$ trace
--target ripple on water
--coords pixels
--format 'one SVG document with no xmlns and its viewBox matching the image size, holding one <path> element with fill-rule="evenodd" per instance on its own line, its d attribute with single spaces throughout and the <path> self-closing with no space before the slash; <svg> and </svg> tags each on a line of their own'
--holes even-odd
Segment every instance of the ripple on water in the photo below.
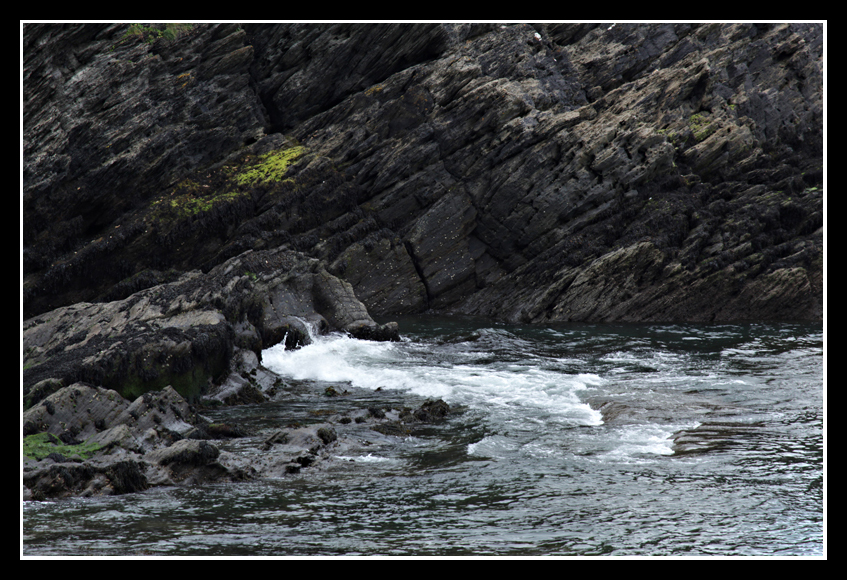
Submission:
<svg viewBox="0 0 847 580">
<path fill-rule="evenodd" d="M 214 419 L 245 422 L 260 431 L 293 421 L 318 420 L 311 413 L 379 404 L 415 406 L 427 398 L 444 398 L 455 411 L 446 420 L 408 438 L 347 430 L 352 442 L 320 470 L 280 479 L 193 488 L 161 488 L 130 496 L 23 504 L 24 555 L 358 555 L 820 555 L 823 551 L 823 336 L 819 325 L 593 325 L 509 326 L 475 321 L 418 319 L 401 343 L 371 343 L 332 335 L 295 351 L 266 350 L 262 361 L 290 384 L 273 403 L 214 410 Z M 348 394 L 333 399 L 322 396 L 327 383 Z"/>
</svg>

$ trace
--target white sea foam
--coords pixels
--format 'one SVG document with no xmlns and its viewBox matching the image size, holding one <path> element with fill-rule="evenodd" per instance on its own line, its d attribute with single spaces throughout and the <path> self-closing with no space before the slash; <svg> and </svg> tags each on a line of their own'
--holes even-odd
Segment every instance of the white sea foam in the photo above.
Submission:
<svg viewBox="0 0 847 580">
<path fill-rule="evenodd" d="M 646 424 L 634 425 L 627 425 L 611 430 L 607 435 L 611 449 L 607 452 L 599 455 L 606 458 L 621 460 L 627 460 L 646 455 L 673 455 L 673 441 L 670 437 L 676 432 L 683 429 L 692 429 L 700 423 L 694 422 L 689 424 L 667 425 Z"/>
<path fill-rule="evenodd" d="M 604 383 L 599 376 L 588 373 L 573 375 L 559 371 L 518 364 L 491 365 L 427 360 L 419 344 L 365 341 L 350 338 L 344 335 L 315 336 L 313 343 L 295 350 L 286 350 L 282 343 L 263 352 L 263 364 L 276 373 L 293 379 L 322 381 L 348 384 L 355 388 L 372 389 L 400 389 L 424 397 L 444 399 L 448 403 L 457 403 L 490 410 L 497 408 L 508 412 L 513 409 L 536 408 L 558 419 L 581 425 L 598 425 L 602 423 L 601 414 L 580 401 L 577 392 Z"/>
<path fill-rule="evenodd" d="M 396 461 L 388 457 L 375 456 L 370 453 L 364 456 L 337 456 L 337 459 L 346 461 L 366 463 L 391 463 Z"/>
</svg>

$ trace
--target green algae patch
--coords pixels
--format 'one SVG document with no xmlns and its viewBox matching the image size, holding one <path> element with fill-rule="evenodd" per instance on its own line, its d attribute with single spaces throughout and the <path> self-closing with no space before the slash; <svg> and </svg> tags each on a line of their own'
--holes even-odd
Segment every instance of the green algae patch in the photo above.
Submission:
<svg viewBox="0 0 847 580">
<path fill-rule="evenodd" d="M 85 443 L 73 445 L 64 444 L 58 437 L 50 433 L 44 432 L 25 437 L 23 441 L 23 455 L 35 460 L 40 460 L 52 453 L 57 453 L 70 459 L 77 457 L 83 460 L 88 459 L 101 449 L 101 445 Z"/>
<path fill-rule="evenodd" d="M 210 186 L 190 179 L 185 179 L 177 184 L 174 190 L 168 195 L 155 201 L 151 205 L 154 211 L 165 212 L 179 219 L 190 217 L 207 212 L 224 203 L 230 203 L 242 197 L 248 196 L 249 192 L 234 191 L 210 192 Z"/>
<path fill-rule="evenodd" d="M 306 148 L 301 146 L 294 147 L 272 151 L 260 156 L 257 162 L 241 172 L 236 176 L 235 181 L 242 186 L 251 186 L 273 184 L 282 181 L 290 166 L 293 163 L 306 153 Z"/>
<path fill-rule="evenodd" d="M 193 197 L 187 194 L 175 198 L 170 200 L 170 206 L 178 213 L 180 217 L 186 217 L 200 213 L 208 212 L 213 208 L 221 203 L 233 201 L 240 197 L 248 196 L 247 192 L 228 192 L 207 197 Z"/>
<path fill-rule="evenodd" d="M 293 146 L 271 151 L 260 156 L 247 155 L 239 160 L 211 170 L 196 171 L 190 178 L 186 178 L 177 183 L 172 190 L 156 199 L 150 205 L 152 221 L 159 222 L 183 221 L 250 197 L 250 189 L 259 186 L 273 186 L 285 183 L 294 183 L 293 179 L 284 178 L 292 164 L 308 152 L 304 146 Z"/>
<path fill-rule="evenodd" d="M 701 113 L 695 113 L 689 119 L 689 126 L 697 142 L 699 143 L 703 141 L 713 134 L 719 127 L 718 123 L 712 121 L 705 115 Z"/>
</svg>

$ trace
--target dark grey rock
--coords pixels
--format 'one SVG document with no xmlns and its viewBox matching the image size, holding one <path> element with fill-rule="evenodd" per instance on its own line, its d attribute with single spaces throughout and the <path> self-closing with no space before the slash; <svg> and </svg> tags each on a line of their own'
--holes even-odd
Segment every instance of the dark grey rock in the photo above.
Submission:
<svg viewBox="0 0 847 580">
<path fill-rule="evenodd" d="M 58 451 L 25 457 L 23 482 L 26 498 L 37 499 L 131 493 L 157 485 L 194 484 L 221 481 L 240 481 L 254 476 L 250 466 L 234 464 L 226 466 L 220 463 L 221 452 L 209 439 L 249 435 L 238 427 L 210 425 L 171 386 L 154 393 L 149 391 L 131 403 L 114 391 L 75 383 L 58 391 L 24 413 L 24 435 L 28 437 L 46 433 Z"/>
<path fill-rule="evenodd" d="M 256 401 L 269 386 L 269 377 L 250 394 L 233 395 L 245 386 L 230 374 L 253 370 L 263 349 L 283 341 L 290 347 L 309 343 L 314 321 L 314 332 L 345 331 L 354 336 L 376 340 L 398 340 L 397 325 L 375 323 L 348 283 L 329 274 L 318 260 L 283 249 L 258 252 L 247 251 L 204 274 L 196 271 L 184 275 L 176 281 L 141 291 L 122 301 L 72 305 L 26 321 L 24 328 L 24 392 L 50 378 L 68 384 L 81 380 L 115 390 L 122 396 L 133 396 L 170 385 L 192 402 L 219 384 L 212 396 L 222 400 L 232 397 Z M 245 364 L 243 351 L 234 344 L 238 332 L 255 337 L 250 342 L 254 358 Z"/>
<path fill-rule="evenodd" d="M 822 319 L 822 234 L 823 216 L 822 27 L 818 24 L 657 24 L 571 25 L 350 24 L 198 25 L 172 39 L 146 43 L 120 25 L 27 25 L 24 30 L 24 305 L 26 319 L 67 304 L 122 298 L 200 267 L 205 272 L 240 254 L 288 245 L 323 261 L 322 269 L 343 280 L 374 316 L 435 310 L 527 321 L 574 320 L 659 320 Z M 573 302 L 572 281 L 595 297 L 627 274 L 621 255 L 652 244 L 662 272 L 595 306 Z M 262 332 L 237 321 L 234 345 L 252 350 L 276 332 L 302 344 L 305 315 L 268 318 Z M 232 182 L 264 154 L 297 149 L 298 159 L 277 182 L 248 186 Z M 338 297 L 348 290 L 320 283 L 314 298 L 334 305 L 321 313 L 330 327 L 356 328 L 362 314 Z M 284 312 L 313 312 L 295 301 L 282 301 Z M 302 295 L 320 271 L 312 269 L 297 292 Z M 601 266 L 609 271 L 593 286 L 589 276 Z"/>
</svg>

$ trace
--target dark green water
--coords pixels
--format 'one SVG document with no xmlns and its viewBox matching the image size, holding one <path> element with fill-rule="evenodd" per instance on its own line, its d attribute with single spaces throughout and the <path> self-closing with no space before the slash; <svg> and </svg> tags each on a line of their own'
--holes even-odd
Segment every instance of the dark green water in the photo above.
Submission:
<svg viewBox="0 0 847 580">
<path fill-rule="evenodd" d="M 266 350 L 263 362 L 293 386 L 275 402 L 215 411 L 214 420 L 240 421 L 265 433 L 292 420 L 316 421 L 322 410 L 338 412 L 378 403 L 416 405 L 429 398 L 442 397 L 456 411 L 444 422 L 406 437 L 387 436 L 338 424 L 339 435 L 355 442 L 320 469 L 276 480 L 189 488 L 162 488 L 127 496 L 23 504 L 23 555 L 290 556 L 378 555 L 385 556 L 824 556 L 823 416 L 824 400 L 823 330 L 820 324 L 508 326 L 475 320 L 418 318 L 400 321 L 403 343 L 369 343 L 332 335 L 296 351 Z M 348 395 L 330 399 L 321 395 L 329 384 L 348 391 Z M 242 440 L 220 446 L 237 454 L 252 443 Z"/>
</svg>

